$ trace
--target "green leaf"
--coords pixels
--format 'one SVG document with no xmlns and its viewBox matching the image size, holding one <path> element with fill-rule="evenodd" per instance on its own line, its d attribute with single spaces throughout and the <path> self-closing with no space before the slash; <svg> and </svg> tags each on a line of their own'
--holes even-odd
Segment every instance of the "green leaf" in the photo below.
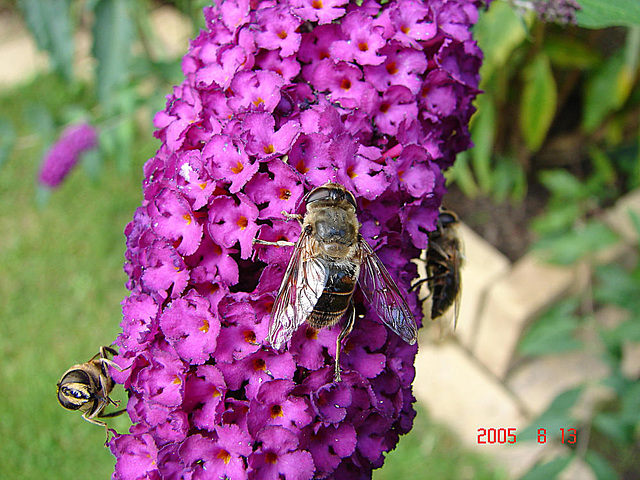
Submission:
<svg viewBox="0 0 640 480">
<path fill-rule="evenodd" d="M 38 137 L 41 139 L 42 144 L 48 146 L 56 140 L 57 133 L 53 117 L 50 111 L 41 103 L 37 103 L 33 104 L 29 104 L 25 109 L 25 113 L 26 121 L 32 131 L 37 132 Z"/>
<path fill-rule="evenodd" d="M 0 118 L 0 169 L 4 163 L 7 159 L 13 150 L 15 144 L 16 136 L 16 132 L 15 128 L 13 124 L 9 119 L 5 118 Z"/>
<path fill-rule="evenodd" d="M 640 315 L 640 297 L 638 293 L 640 290 L 640 282 L 635 276 L 618 265 L 613 264 L 599 266 L 596 270 L 597 283 L 594 292 L 594 298 L 599 302 L 620 307 Z"/>
<path fill-rule="evenodd" d="M 470 151 L 471 157 L 471 162 L 481 193 L 488 194 L 492 188 L 492 173 L 491 163 L 495 136 L 496 124 L 496 111 L 491 97 L 486 94 L 478 96 L 477 105 L 478 109 L 473 120 L 471 136 L 474 146 Z"/>
<path fill-rule="evenodd" d="M 596 452 L 588 449 L 584 458 L 586 462 L 591 468 L 598 480 L 617 480 L 620 478 L 616 471 L 611 466 L 607 460 Z"/>
<path fill-rule="evenodd" d="M 588 132 L 595 130 L 603 121 L 608 114 L 617 109 L 626 101 L 630 92 L 634 74 L 629 70 L 629 66 L 625 60 L 624 52 L 621 50 L 605 61 L 601 67 L 590 76 L 585 87 L 584 108 L 582 127 Z"/>
<path fill-rule="evenodd" d="M 555 196 L 565 200 L 576 200 L 584 197 L 584 188 L 582 182 L 576 177 L 564 169 L 555 169 L 553 170 L 546 170 L 540 173 L 539 178 L 540 182 Z"/>
<path fill-rule="evenodd" d="M 591 47 L 582 42 L 577 38 L 566 35 L 550 35 L 546 40 L 544 46 L 544 51 L 548 56 L 552 64 L 559 67 L 567 69 L 575 69 L 584 70 L 592 68 L 598 64 L 601 60 L 599 53 Z"/>
<path fill-rule="evenodd" d="M 463 151 L 458 154 L 455 163 L 447 172 L 447 182 L 454 182 L 467 197 L 474 198 L 479 194 L 479 190 L 469 166 L 469 157 L 470 155 L 468 151 Z"/>
<path fill-rule="evenodd" d="M 587 28 L 602 28 L 612 26 L 627 26 L 640 25 L 640 3 L 636 0 L 578 0 L 582 10 L 577 12 L 577 22 L 579 26 Z"/>
<path fill-rule="evenodd" d="M 24 0 L 17 3 L 25 15 L 26 23 L 34 37 L 39 48 L 48 52 L 54 69 L 67 80 L 71 79 L 73 75 L 74 35 L 71 17 L 71 0 Z"/>
<path fill-rule="evenodd" d="M 484 55 L 484 59 L 481 69 L 481 78 L 486 79 L 492 76 L 494 71 L 506 64 L 515 48 L 521 44 L 526 38 L 527 33 L 519 15 L 508 3 L 501 1 L 492 2 L 488 11 L 481 13 L 478 23 L 474 26 L 474 34 Z"/>
<path fill-rule="evenodd" d="M 82 155 L 82 166 L 88 177 L 94 181 L 98 180 L 102 171 L 103 161 L 103 157 L 102 152 L 98 149 L 92 149 Z"/>
<path fill-rule="evenodd" d="M 108 114 L 116 113 L 114 98 L 117 92 L 125 86 L 129 80 L 129 72 L 131 60 L 131 48 L 134 38 L 134 28 L 131 10 L 132 5 L 124 0 L 99 0 L 94 9 L 95 16 L 93 53 L 97 60 L 97 89 L 99 101 Z"/>
<path fill-rule="evenodd" d="M 631 425 L 634 425 L 640 421 L 640 382 L 633 382 L 622 396 L 622 404 L 621 415 L 628 420 Z"/>
<path fill-rule="evenodd" d="M 633 440 L 633 425 L 629 425 L 620 415 L 613 413 L 598 413 L 593 419 L 593 427 L 597 429 L 620 445 L 627 445 Z"/>
<path fill-rule="evenodd" d="M 492 180 L 493 184 L 492 193 L 496 201 L 501 202 L 507 201 L 509 198 L 516 201 L 520 201 L 525 197 L 527 190 L 527 181 L 526 174 L 520 163 L 515 158 L 500 156 L 496 156 L 493 169 Z"/>
<path fill-rule="evenodd" d="M 570 351 L 582 347 L 582 342 L 572 336 L 579 324 L 579 320 L 573 314 L 579 302 L 574 297 L 560 302 L 549 309 L 533 323 L 519 343 L 518 350 L 523 355 L 543 355 Z"/>
<path fill-rule="evenodd" d="M 544 237 L 551 235 L 564 235 L 575 223 L 578 218 L 580 218 L 583 212 L 580 206 L 577 202 L 571 202 L 567 201 L 553 206 L 549 211 L 533 219 L 531 223 L 531 227 L 534 232 Z"/>
<path fill-rule="evenodd" d="M 570 411 L 573 407 L 583 391 L 583 387 L 581 386 L 563 392 L 556 397 L 545 411 L 534 421 L 517 436 L 522 441 L 537 441 L 539 429 L 545 429 L 546 442 L 559 437 L 561 428 L 570 428 L 575 425 L 575 420 Z"/>
<path fill-rule="evenodd" d="M 525 68 L 523 74 L 523 90 L 520 105 L 520 130 L 527 147 L 533 152 L 537 151 L 541 146 L 546 136 L 555 114 L 557 99 L 557 89 L 548 58 L 544 53 L 539 53 Z"/>
<path fill-rule="evenodd" d="M 593 167 L 593 173 L 592 177 L 589 181 L 595 184 L 606 186 L 608 189 L 615 184 L 618 179 L 616 169 L 613 162 L 604 151 L 594 146 L 589 149 L 589 158 L 591 159 Z"/>
<path fill-rule="evenodd" d="M 577 228 L 563 235 L 556 235 L 541 239 L 534 245 L 534 249 L 538 250 L 544 257 L 547 261 L 563 265 L 567 265 L 572 264 L 587 255 L 592 254 L 618 241 L 618 237 L 613 231 L 603 224 L 594 220 L 587 222 L 584 226 Z"/>
<path fill-rule="evenodd" d="M 572 460 L 574 456 L 570 455 L 557 458 L 543 464 L 537 464 L 519 479 L 522 480 L 554 480 L 560 472 L 562 472 L 569 464 Z"/>
</svg>

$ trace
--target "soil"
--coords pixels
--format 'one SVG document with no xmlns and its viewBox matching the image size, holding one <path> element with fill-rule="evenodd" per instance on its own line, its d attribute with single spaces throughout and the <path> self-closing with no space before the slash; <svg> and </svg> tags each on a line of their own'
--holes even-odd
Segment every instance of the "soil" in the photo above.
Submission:
<svg viewBox="0 0 640 480">
<path fill-rule="evenodd" d="M 525 255 L 535 238 L 529 227 L 531 219 L 543 212 L 548 196 L 546 190 L 537 183 L 531 182 L 529 186 L 528 193 L 522 201 L 510 201 L 498 203 L 489 198 L 484 197 L 468 198 L 455 185 L 449 187 L 449 191 L 444 198 L 443 205 L 457 213 L 460 219 L 513 262 Z"/>
</svg>

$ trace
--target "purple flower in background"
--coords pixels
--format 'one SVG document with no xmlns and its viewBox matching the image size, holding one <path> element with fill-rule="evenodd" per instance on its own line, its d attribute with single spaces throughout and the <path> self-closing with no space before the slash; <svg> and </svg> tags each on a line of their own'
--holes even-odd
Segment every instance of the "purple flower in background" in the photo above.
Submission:
<svg viewBox="0 0 640 480">
<path fill-rule="evenodd" d="M 51 188 L 55 188 L 62 182 L 77 163 L 83 153 L 96 147 L 98 136 L 96 130 L 88 124 L 83 123 L 66 127 L 57 141 L 50 149 L 47 153 L 42 164 L 39 176 L 39 182 L 45 186 Z"/>
<path fill-rule="evenodd" d="M 434 228 L 445 187 L 442 172 L 470 142 L 467 127 L 478 85 L 481 55 L 471 35 L 480 0 L 392 0 L 388 2 L 333 0 L 226 0 L 204 9 L 207 28 L 194 39 L 182 63 L 185 81 L 168 96 L 165 110 L 156 114 L 155 125 L 162 146 L 144 167 L 144 199 L 125 231 L 129 297 L 124 300 L 118 363 L 125 369 L 112 375 L 131 392 L 127 409 L 134 423 L 128 434 L 116 436 L 109 445 L 117 460 L 114 479 L 204 478 L 305 480 L 368 478 L 413 424 L 413 361 L 417 350 L 384 326 L 357 289 L 353 298 L 358 316 L 352 333 L 344 340 L 341 358 L 342 382 L 332 380 L 339 325 L 319 330 L 303 325 L 281 353 L 269 347 L 267 339 L 271 310 L 293 247 L 254 246 L 253 239 L 297 241 L 301 226 L 281 213 L 299 213 L 304 194 L 327 181 L 339 182 L 356 195 L 361 232 L 394 277 L 420 324 L 421 308 L 409 286 L 417 271 L 411 260 L 427 245 L 427 232 Z"/>
</svg>

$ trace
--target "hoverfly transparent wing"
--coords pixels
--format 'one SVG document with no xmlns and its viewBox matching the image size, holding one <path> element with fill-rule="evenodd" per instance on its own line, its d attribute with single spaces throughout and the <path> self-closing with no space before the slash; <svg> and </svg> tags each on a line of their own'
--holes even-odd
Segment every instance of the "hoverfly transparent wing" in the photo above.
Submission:
<svg viewBox="0 0 640 480">
<path fill-rule="evenodd" d="M 417 328 L 415 320 L 407 304 L 394 281 L 386 268 L 377 255 L 366 241 L 360 237 L 361 266 L 360 285 L 365 297 L 383 322 L 406 342 L 413 345 L 417 339 Z"/>
<path fill-rule="evenodd" d="M 302 325 L 312 312 L 324 289 L 327 279 L 326 267 L 317 259 L 313 256 L 310 233 L 303 231 L 296 244 L 290 261 L 287 268 L 272 310 L 268 341 L 276 349 L 281 348 L 291 337 L 294 332 Z"/>
</svg>

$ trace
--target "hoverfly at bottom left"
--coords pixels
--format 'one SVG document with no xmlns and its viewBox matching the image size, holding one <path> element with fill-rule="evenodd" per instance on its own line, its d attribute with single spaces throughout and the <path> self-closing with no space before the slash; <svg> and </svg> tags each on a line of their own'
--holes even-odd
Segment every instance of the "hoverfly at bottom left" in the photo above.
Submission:
<svg viewBox="0 0 640 480">
<path fill-rule="evenodd" d="M 64 408 L 83 412 L 83 418 L 93 424 L 105 427 L 107 434 L 107 442 L 109 435 L 109 430 L 105 422 L 97 418 L 104 418 L 115 417 L 124 413 L 125 409 L 109 413 L 103 411 L 107 405 L 118 406 L 119 402 L 112 400 L 109 395 L 115 384 L 108 370 L 109 366 L 121 371 L 120 367 L 107 357 L 110 355 L 117 355 L 117 350 L 104 345 L 97 354 L 85 363 L 74 365 L 64 373 L 57 385 L 57 391 L 58 401 Z"/>
</svg>

